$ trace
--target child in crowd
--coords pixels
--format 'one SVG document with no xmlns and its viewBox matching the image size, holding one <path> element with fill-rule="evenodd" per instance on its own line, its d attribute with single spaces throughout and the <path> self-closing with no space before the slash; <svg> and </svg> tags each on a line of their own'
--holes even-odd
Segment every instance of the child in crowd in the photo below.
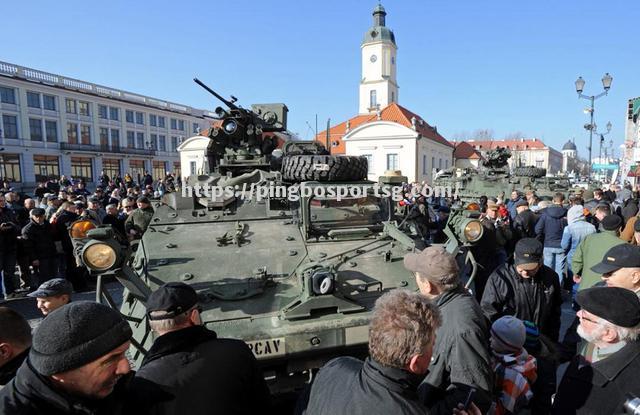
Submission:
<svg viewBox="0 0 640 415">
<path fill-rule="evenodd" d="M 526 339 L 526 330 L 522 321 L 512 316 L 504 316 L 494 322 L 491 328 L 491 336 L 490 343 L 493 360 L 493 368 L 495 376 L 495 399 L 494 406 L 496 415 L 511 414 L 516 414 L 526 406 L 533 396 L 531 385 L 536 381 L 537 375 L 536 359 L 528 354 L 523 347 Z"/>
</svg>

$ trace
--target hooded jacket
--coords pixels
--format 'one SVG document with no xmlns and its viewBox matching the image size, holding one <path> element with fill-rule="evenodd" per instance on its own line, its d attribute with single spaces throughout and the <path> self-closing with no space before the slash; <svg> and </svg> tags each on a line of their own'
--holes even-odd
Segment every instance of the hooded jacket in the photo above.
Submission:
<svg viewBox="0 0 640 415">
<path fill-rule="evenodd" d="M 572 259 L 574 254 L 581 241 L 585 239 L 587 235 L 596 233 L 595 226 L 585 221 L 583 210 L 582 206 L 578 205 L 569 209 L 567 216 L 568 224 L 564 229 L 562 237 L 561 246 L 567 253 L 567 262 L 571 270 Z"/>
<path fill-rule="evenodd" d="M 481 301 L 481 307 L 484 313 L 492 322 L 505 315 L 509 315 L 535 323 L 543 334 L 557 342 L 559 335 L 562 298 L 558 275 L 549 267 L 542 265 L 534 277 L 528 278 L 521 277 L 513 264 L 504 264 L 496 269 L 489 278 Z"/>
<path fill-rule="evenodd" d="M 544 248 L 561 248 L 561 243 L 563 230 L 567 223 L 566 218 L 567 211 L 563 206 L 553 205 L 546 208 L 536 224 L 535 231 L 538 238 L 543 244 Z"/>
</svg>

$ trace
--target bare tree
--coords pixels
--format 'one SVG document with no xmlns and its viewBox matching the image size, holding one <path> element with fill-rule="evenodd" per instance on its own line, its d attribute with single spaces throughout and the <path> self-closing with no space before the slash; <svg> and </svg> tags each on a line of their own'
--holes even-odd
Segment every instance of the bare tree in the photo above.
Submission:
<svg viewBox="0 0 640 415">
<path fill-rule="evenodd" d="M 494 139 L 495 135 L 494 131 L 491 129 L 476 129 L 472 134 L 473 139 L 478 140 L 490 140 Z"/>
<path fill-rule="evenodd" d="M 517 140 L 525 137 L 525 134 L 520 131 L 514 131 L 516 132 L 511 132 L 507 134 L 502 138 L 505 140 Z"/>
<path fill-rule="evenodd" d="M 470 135 L 468 131 L 460 131 L 462 132 L 457 132 L 452 135 L 451 138 L 454 141 L 460 142 L 461 141 L 465 141 L 469 139 Z"/>
</svg>

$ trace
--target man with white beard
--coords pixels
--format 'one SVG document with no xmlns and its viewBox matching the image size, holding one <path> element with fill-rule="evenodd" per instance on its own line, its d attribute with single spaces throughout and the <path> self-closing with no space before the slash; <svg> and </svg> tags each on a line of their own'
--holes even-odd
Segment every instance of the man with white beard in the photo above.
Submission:
<svg viewBox="0 0 640 415">
<path fill-rule="evenodd" d="M 623 413 L 623 404 L 626 399 L 625 393 L 640 395 L 640 384 L 637 380 L 637 374 L 640 370 L 640 300 L 636 294 L 628 289 L 617 287 L 593 287 L 579 292 L 576 297 L 576 301 L 582 308 L 576 313 L 581 322 L 576 331 L 589 345 L 589 349 L 573 358 L 559 386 L 553 405 L 552 414 L 612 414 Z"/>
</svg>

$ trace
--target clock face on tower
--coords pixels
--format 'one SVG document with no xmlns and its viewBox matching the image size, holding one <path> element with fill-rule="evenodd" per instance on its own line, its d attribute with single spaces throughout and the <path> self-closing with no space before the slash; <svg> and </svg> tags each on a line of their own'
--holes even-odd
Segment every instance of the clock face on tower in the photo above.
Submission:
<svg viewBox="0 0 640 415">
<path fill-rule="evenodd" d="M 372 56 L 371 54 L 370 61 L 373 63 L 377 61 L 377 57 L 374 53 Z"/>
</svg>

